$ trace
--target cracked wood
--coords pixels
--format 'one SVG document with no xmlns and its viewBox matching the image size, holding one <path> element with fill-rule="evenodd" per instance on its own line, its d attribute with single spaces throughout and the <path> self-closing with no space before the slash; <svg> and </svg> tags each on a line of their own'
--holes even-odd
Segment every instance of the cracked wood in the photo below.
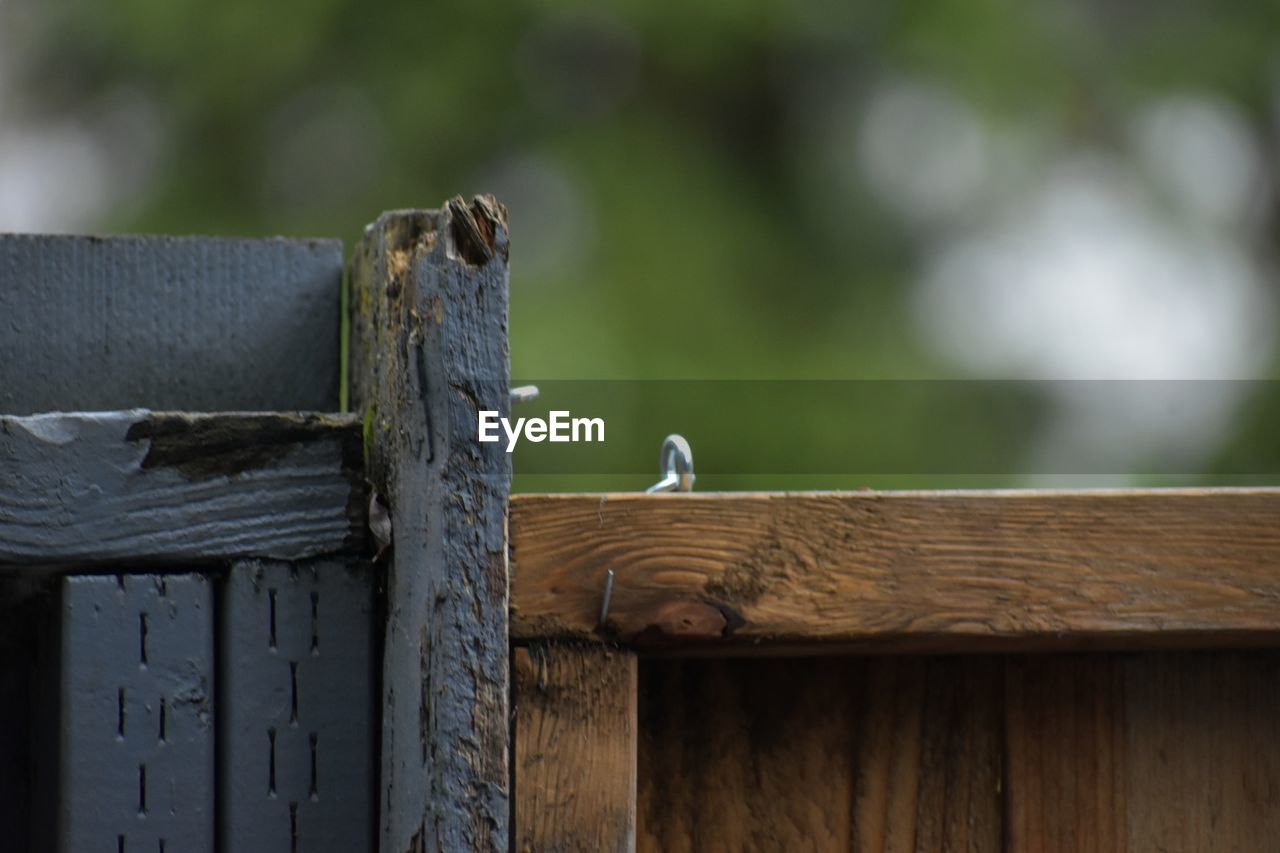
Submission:
<svg viewBox="0 0 1280 853">
<path fill-rule="evenodd" d="M 979 650 L 1228 645 L 1276 642 L 1280 632 L 1280 489 L 1209 490 L 638 495 L 523 495 L 512 498 L 512 637 L 614 639 L 640 647 L 737 651 L 824 647 L 833 650 Z M 612 568 L 616 578 L 607 624 L 597 629 L 605 572 Z"/>
<path fill-rule="evenodd" d="M 490 198 L 478 198 L 468 204 L 457 198 L 442 210 L 387 212 L 367 230 L 351 264 L 350 386 L 353 408 L 363 416 L 369 480 L 389 507 L 392 535 L 388 570 L 382 705 L 381 850 L 505 850 L 509 841 L 507 565 L 506 520 L 511 458 L 497 446 L 474 441 L 477 408 L 508 412 L 507 275 L 507 229 L 504 209 Z"/>
</svg>

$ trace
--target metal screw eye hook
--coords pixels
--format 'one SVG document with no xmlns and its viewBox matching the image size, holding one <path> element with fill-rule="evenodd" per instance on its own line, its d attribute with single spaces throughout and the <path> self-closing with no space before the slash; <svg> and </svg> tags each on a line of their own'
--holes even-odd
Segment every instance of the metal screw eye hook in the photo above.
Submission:
<svg viewBox="0 0 1280 853">
<path fill-rule="evenodd" d="M 677 433 L 666 437 L 661 448 L 660 459 L 660 469 L 663 474 L 663 479 L 646 490 L 646 495 L 662 492 L 691 492 L 695 478 L 693 467 L 693 454 L 687 441 Z"/>
<path fill-rule="evenodd" d="M 687 492 L 692 491 L 694 479 L 692 451 L 687 441 L 677 433 L 665 437 L 660 454 L 660 469 L 664 475 L 662 481 L 646 489 L 646 494 L 651 494 L 670 491 Z M 606 630 L 609 611 L 614 588 L 615 575 L 613 569 L 607 570 L 596 630 L 602 632 Z"/>
</svg>

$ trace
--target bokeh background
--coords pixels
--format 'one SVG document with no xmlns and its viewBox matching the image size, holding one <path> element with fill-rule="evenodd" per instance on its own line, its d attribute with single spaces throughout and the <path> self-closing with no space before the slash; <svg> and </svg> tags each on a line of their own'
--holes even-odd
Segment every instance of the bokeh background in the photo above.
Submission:
<svg viewBox="0 0 1280 853">
<path fill-rule="evenodd" d="M 457 193 L 492 192 L 508 205 L 513 236 L 511 337 L 514 373 L 529 379 L 1272 378 L 1277 366 L 1277 156 L 1280 146 L 1280 4 L 1266 0 L 1225 3 L 972 0 L 921 3 L 742 0 L 469 3 L 195 0 L 0 0 L 0 230 L 341 236 L 350 250 L 365 224 L 386 208 L 435 205 Z M 983 477 L 707 476 L 699 487 L 788 487 L 1146 483 L 1140 461 L 1168 444 L 1186 456 L 1187 482 L 1239 482 L 1240 457 L 1274 462 L 1280 399 L 1267 384 L 1222 383 L 1184 411 L 1071 392 L 1071 383 L 1046 384 L 1037 435 L 1010 448 L 1026 470 Z M 758 442 L 805 441 L 804 412 L 761 410 L 732 424 Z M 1071 443 L 1104 442 L 1115 473 L 1074 479 L 1043 461 Z M 943 416 L 878 422 L 867 421 L 906 442 L 963 441 Z M 520 488 L 635 487 L 637 478 L 525 475 Z M 671 424 L 713 442 L 719 424 Z"/>
</svg>

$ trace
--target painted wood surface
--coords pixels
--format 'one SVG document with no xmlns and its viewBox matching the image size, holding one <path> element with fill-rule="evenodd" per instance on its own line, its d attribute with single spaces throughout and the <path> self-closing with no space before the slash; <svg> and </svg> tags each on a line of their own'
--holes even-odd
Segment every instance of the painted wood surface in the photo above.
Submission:
<svg viewBox="0 0 1280 853">
<path fill-rule="evenodd" d="M 996 492 L 515 496 L 512 501 L 513 637 L 615 639 L 637 647 L 737 653 L 793 649 L 997 650 L 1037 648 L 1280 643 L 1280 489 L 1074 492 Z M 606 631 L 596 630 L 606 572 L 612 568 L 616 578 Z"/>
<path fill-rule="evenodd" d="M 636 849 L 637 722 L 637 660 L 632 652 L 594 645 L 542 644 L 513 650 L 515 851 L 561 851 L 565 853 L 629 853 Z"/>
<path fill-rule="evenodd" d="M 43 709 L 51 717 L 39 723 L 56 727 L 57 754 L 38 756 L 37 762 L 58 762 L 54 848 L 59 853 L 99 850 L 187 851 L 213 853 L 215 846 L 214 639 L 212 585 L 206 576 L 176 575 L 69 576 L 62 579 L 57 628 L 59 690 L 55 707 Z"/>
<path fill-rule="evenodd" d="M 340 241 L 149 236 L 0 235 L 0 384 L 0 413 L 23 415 L 53 411 L 101 411 L 137 408 L 198 411 L 336 410 L 338 405 L 340 291 L 343 260 Z"/>
<path fill-rule="evenodd" d="M 218 724 L 219 788 L 218 819 L 222 853 L 275 853 L 279 851 L 365 853 L 376 850 L 377 730 L 377 681 L 375 585 L 372 566 L 358 559 L 326 558 L 298 563 L 255 560 L 234 563 L 219 587 L 218 646 L 221 696 Z"/>
<path fill-rule="evenodd" d="M 499 850 L 509 846 L 508 596 L 506 522 L 511 460 L 498 444 L 480 444 L 474 439 L 479 408 L 508 412 L 507 275 L 508 240 L 505 209 L 486 196 L 467 204 L 457 198 L 438 211 L 388 212 L 370 227 L 352 259 L 350 381 L 353 408 L 365 421 L 370 481 L 390 510 L 394 542 L 387 571 L 387 617 L 383 674 L 381 805 L 381 849 L 393 853 L 442 850 Z"/>
<path fill-rule="evenodd" d="M 54 414 L 25 417 L 0 416 L 0 566 L 46 567 L 152 561 L 202 561 L 243 556 L 298 558 L 356 548 L 364 532 L 359 422 L 351 416 L 305 414 L 221 415 L 167 414 L 136 410 L 93 414 Z"/>
</svg>

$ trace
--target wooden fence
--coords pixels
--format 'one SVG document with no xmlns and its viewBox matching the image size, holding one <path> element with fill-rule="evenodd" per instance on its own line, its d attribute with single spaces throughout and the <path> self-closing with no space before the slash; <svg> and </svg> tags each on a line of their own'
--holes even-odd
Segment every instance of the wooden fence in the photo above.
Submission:
<svg viewBox="0 0 1280 853">
<path fill-rule="evenodd" d="M 14 850 L 425 851 L 443 850 L 1272 851 L 1280 847 L 1280 490 L 509 496 L 510 459 L 500 446 L 474 441 L 478 410 L 508 411 L 507 219 L 495 201 L 385 214 L 368 229 L 349 264 L 348 416 L 336 412 L 338 253 L 332 244 L 160 239 L 0 238 L 0 312 L 17 319 L 0 346 L 0 582 L 0 827 Z M 74 408 L 108 414 L 32 414 Z M 601 621 L 607 572 L 615 581 Z"/>
</svg>

